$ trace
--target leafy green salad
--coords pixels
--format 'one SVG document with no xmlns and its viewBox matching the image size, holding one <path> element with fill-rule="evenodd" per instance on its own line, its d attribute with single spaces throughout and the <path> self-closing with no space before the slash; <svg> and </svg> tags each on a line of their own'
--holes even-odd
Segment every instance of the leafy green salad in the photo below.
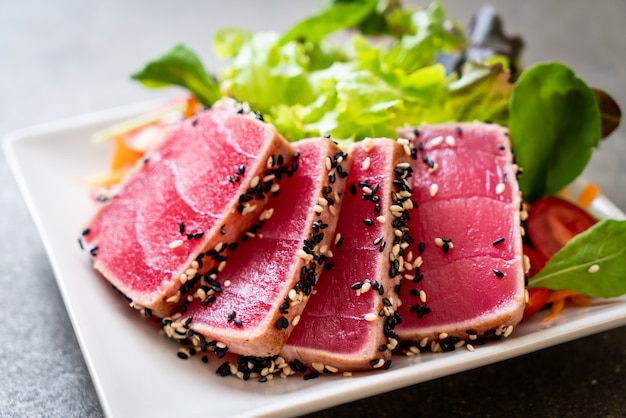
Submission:
<svg viewBox="0 0 626 418">
<path fill-rule="evenodd" d="M 362 140 L 367 137 L 397 137 L 397 128 L 428 123 L 481 120 L 508 126 L 517 164 L 525 170 L 519 180 L 525 201 L 530 204 L 545 196 L 557 194 L 580 175 L 598 144 L 620 124 L 620 108 L 607 93 L 590 87 L 569 68 L 557 62 L 541 63 L 522 69 L 519 58 L 523 43 L 520 38 L 507 36 L 502 29 L 502 22 L 493 8 L 486 6 L 479 9 L 467 31 L 447 17 L 443 5 L 436 0 L 426 9 L 409 10 L 395 0 L 330 0 L 317 13 L 297 23 L 285 33 L 252 33 L 243 29 L 227 28 L 218 30 L 213 41 L 214 53 L 227 64 L 218 75 L 209 73 L 195 53 L 183 45 L 177 45 L 131 76 L 148 87 L 182 86 L 187 89 L 205 106 L 210 106 L 224 95 L 249 104 L 289 140 L 328 135 L 340 143 Z M 573 239 L 529 282 L 528 287 L 571 290 L 598 297 L 615 297 L 626 293 L 626 221 L 602 220 Z M 589 275 L 590 265 L 600 270 L 602 274 Z"/>
</svg>

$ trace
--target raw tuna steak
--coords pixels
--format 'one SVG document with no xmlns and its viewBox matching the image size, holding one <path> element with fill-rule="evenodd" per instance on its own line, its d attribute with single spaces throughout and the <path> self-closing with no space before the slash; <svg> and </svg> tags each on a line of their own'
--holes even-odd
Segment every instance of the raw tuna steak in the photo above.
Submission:
<svg viewBox="0 0 626 418">
<path fill-rule="evenodd" d="M 282 352 L 284 358 L 291 361 L 296 359 L 320 373 L 384 368 L 389 367 L 391 352 L 399 342 L 393 328 L 400 320 L 396 312 L 398 301 L 396 289 L 405 266 L 413 262 L 405 250 L 410 241 L 406 225 L 412 207 L 410 181 L 411 171 L 411 153 L 407 140 L 404 145 L 389 139 L 369 139 L 352 147 L 349 152 L 353 160 L 333 247 L 333 267 L 327 271 L 308 304 L 297 327 Z"/>
<path fill-rule="evenodd" d="M 277 355 L 295 326 L 330 253 L 329 248 L 333 238 L 349 164 L 347 157 L 332 141 L 322 138 L 314 138 L 294 143 L 295 154 L 294 161 L 298 168 L 294 175 L 282 181 L 280 194 L 270 202 L 266 211 L 261 214 L 260 221 L 248 232 L 256 237 L 241 242 L 223 271 L 212 270 L 206 273 L 203 284 L 195 293 L 195 298 L 182 309 L 183 316 L 163 319 L 162 324 L 167 335 L 174 337 L 191 333 L 193 342 L 201 349 L 211 348 L 219 354 L 220 349 L 248 356 L 263 357 Z"/>
<path fill-rule="evenodd" d="M 401 132 L 402 137 L 412 138 L 418 151 L 418 159 L 414 162 L 413 191 L 419 206 L 408 225 L 416 241 L 410 250 L 423 257 L 423 265 L 405 276 L 401 289 L 402 306 L 398 309 L 404 322 L 395 329 L 401 339 L 416 344 L 413 349 L 452 350 L 469 339 L 481 344 L 489 335 L 498 338 L 509 335 L 513 328 L 521 319 L 524 306 L 524 266 L 521 241 L 520 210 L 521 200 L 516 179 L 517 168 L 513 163 L 507 130 L 499 126 L 475 122 L 459 124 L 432 126 Z"/>
<path fill-rule="evenodd" d="M 289 144 L 269 125 L 233 108 L 233 104 L 222 104 L 185 122 L 140 162 L 99 210 L 84 232 L 84 240 L 94 259 L 94 265 L 114 286 L 131 301 L 131 306 L 160 317 L 170 315 L 182 295 L 193 289 L 201 271 L 225 260 L 223 250 L 236 240 L 259 216 L 269 195 L 278 191 L 277 180 L 285 174 L 284 162 L 291 162 L 293 152 Z"/>
</svg>

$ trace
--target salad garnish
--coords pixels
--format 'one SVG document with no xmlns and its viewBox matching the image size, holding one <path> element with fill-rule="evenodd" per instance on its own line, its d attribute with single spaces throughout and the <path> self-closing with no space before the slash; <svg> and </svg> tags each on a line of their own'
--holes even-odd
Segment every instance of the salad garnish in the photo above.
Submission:
<svg viewBox="0 0 626 418">
<path fill-rule="evenodd" d="M 557 194 L 580 175 L 600 142 L 620 124 L 621 112 L 616 102 L 604 91 L 590 87 L 569 68 L 557 62 L 541 63 L 523 69 L 519 57 L 523 44 L 519 37 L 506 35 L 500 18 L 491 7 L 482 7 L 475 16 L 468 32 L 446 15 L 442 2 L 436 0 L 426 9 L 411 10 L 394 1 L 363 0 L 359 1 L 334 0 L 327 2 L 319 12 L 296 24 L 285 33 L 254 33 L 241 29 L 230 28 L 218 30 L 213 41 L 214 53 L 227 64 L 217 75 L 209 74 L 195 53 L 183 45 L 176 46 L 131 76 L 148 87 L 181 86 L 188 90 L 205 106 L 210 106 L 223 95 L 248 103 L 289 140 L 328 135 L 340 143 L 381 136 L 397 138 L 397 128 L 428 123 L 481 120 L 500 124 L 509 128 L 514 153 L 521 169 L 520 186 L 528 205 L 543 197 Z M 540 272 L 529 280 L 528 287 L 575 291 L 589 296 L 612 297 L 626 293 L 626 268 L 623 262 L 626 237 L 626 221 L 602 220 L 587 231 L 580 233 L 551 258 Z M 552 300 L 565 300 L 565 293 L 558 293 Z"/>
</svg>

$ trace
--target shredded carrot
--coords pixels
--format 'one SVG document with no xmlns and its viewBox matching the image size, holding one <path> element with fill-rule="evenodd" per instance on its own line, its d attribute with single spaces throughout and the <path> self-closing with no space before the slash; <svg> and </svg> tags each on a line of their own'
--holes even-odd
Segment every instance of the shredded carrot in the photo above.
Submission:
<svg viewBox="0 0 626 418">
<path fill-rule="evenodd" d="M 132 166 L 142 157 L 143 153 L 130 149 L 125 143 L 123 135 L 116 135 L 113 139 L 113 150 L 109 166 L 110 170 L 116 170 L 122 168 L 127 168 Z"/>
<path fill-rule="evenodd" d="M 600 196 L 600 188 L 596 185 L 592 183 L 588 183 L 584 187 L 577 200 L 578 204 L 584 208 L 588 208 L 596 197 Z"/>
<path fill-rule="evenodd" d="M 551 311 L 550 315 L 549 315 L 543 319 L 543 322 L 548 322 L 556 318 L 560 313 L 563 309 L 565 305 L 565 299 L 558 299 L 553 302 L 552 303 Z"/>
<path fill-rule="evenodd" d="M 574 291 L 568 290 L 556 290 L 554 291 L 550 291 L 546 299 L 546 303 L 550 303 L 561 299 L 566 299 L 572 296 L 579 295 L 580 293 Z"/>
<path fill-rule="evenodd" d="M 591 306 L 591 301 L 590 301 L 588 296 L 583 294 L 577 294 L 579 295 L 574 295 L 569 298 L 571 302 L 577 306 L 582 307 L 586 307 Z"/>
<path fill-rule="evenodd" d="M 557 290 L 555 291 L 550 291 L 547 296 L 546 300 L 546 304 L 551 303 L 551 313 L 543 319 L 543 322 L 547 322 L 553 320 L 560 314 L 564 307 L 567 300 L 569 299 L 575 306 L 586 307 L 592 305 L 587 295 L 581 293 L 569 290 Z"/>
<path fill-rule="evenodd" d="M 195 96 L 192 95 L 187 98 L 186 102 L 186 106 L 184 111 L 183 116 L 186 119 L 194 115 L 199 109 L 199 103 Z"/>
</svg>

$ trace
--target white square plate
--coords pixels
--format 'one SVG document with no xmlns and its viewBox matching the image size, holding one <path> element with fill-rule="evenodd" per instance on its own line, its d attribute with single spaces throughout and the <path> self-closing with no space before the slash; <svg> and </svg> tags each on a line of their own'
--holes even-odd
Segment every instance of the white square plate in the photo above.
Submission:
<svg viewBox="0 0 626 418">
<path fill-rule="evenodd" d="M 94 210 L 86 187 L 80 179 L 106 169 L 109 152 L 107 145 L 94 145 L 89 139 L 94 132 L 150 109 L 153 104 L 140 104 L 18 131 L 7 136 L 3 144 L 11 167 L 46 248 L 63 298 L 106 415 L 112 417 L 225 416 L 284 416 L 299 415 L 496 362 L 626 324 L 626 298 L 594 300 L 592 307 L 567 309 L 554 321 L 543 325 L 541 314 L 517 327 L 512 336 L 504 340 L 478 347 L 474 353 L 464 350 L 441 354 L 426 353 L 412 357 L 396 356 L 390 370 L 358 374 L 353 377 L 327 376 L 305 382 L 300 376 L 263 383 L 220 377 L 214 373 L 221 361 L 212 356 L 209 365 L 202 364 L 197 357 L 185 362 L 176 357 L 176 346 L 163 338 L 148 322 L 143 323 L 93 270 L 89 259 L 79 248 L 77 238 Z M 623 219 L 625 215 L 603 196 L 593 201 L 592 210 L 602 216 Z"/>
</svg>

